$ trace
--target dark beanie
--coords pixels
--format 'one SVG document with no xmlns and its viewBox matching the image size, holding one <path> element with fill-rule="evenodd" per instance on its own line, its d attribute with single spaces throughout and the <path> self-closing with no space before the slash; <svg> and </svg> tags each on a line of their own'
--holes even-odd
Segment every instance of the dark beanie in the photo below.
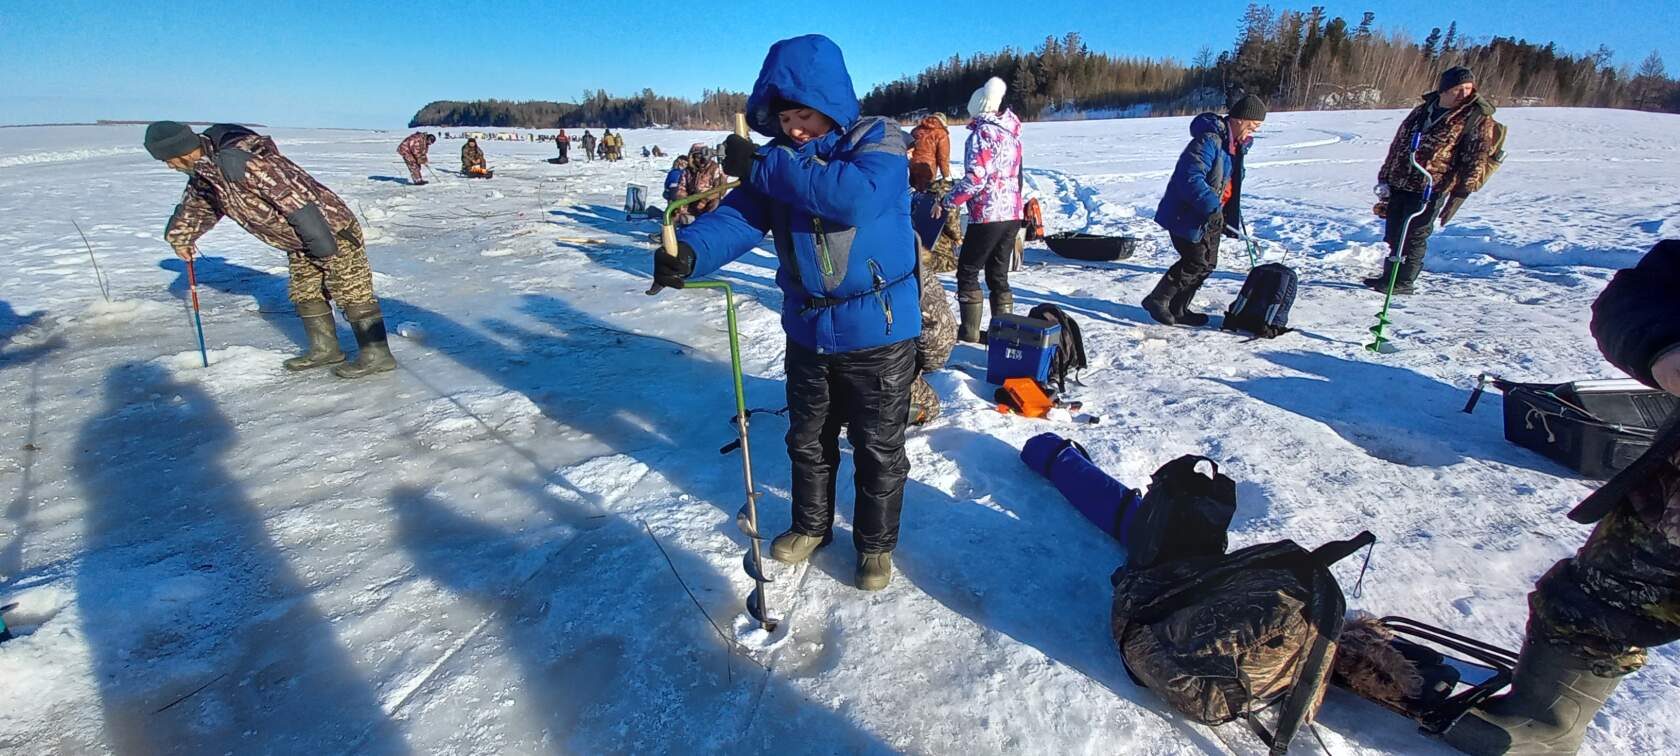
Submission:
<svg viewBox="0 0 1680 756">
<path fill-rule="evenodd" d="M 1254 121 L 1264 121 L 1267 114 L 1267 109 L 1263 99 L 1251 94 L 1241 98 L 1230 108 L 1229 117 Z"/>
<path fill-rule="evenodd" d="M 200 147 L 199 136 L 184 124 L 172 121 L 158 121 L 150 124 L 145 133 L 144 146 L 154 159 L 165 161 L 185 155 Z"/>
<path fill-rule="evenodd" d="M 1440 92 L 1464 83 L 1476 81 L 1472 70 L 1464 66 L 1455 66 L 1442 72 L 1436 92 Z"/>
</svg>

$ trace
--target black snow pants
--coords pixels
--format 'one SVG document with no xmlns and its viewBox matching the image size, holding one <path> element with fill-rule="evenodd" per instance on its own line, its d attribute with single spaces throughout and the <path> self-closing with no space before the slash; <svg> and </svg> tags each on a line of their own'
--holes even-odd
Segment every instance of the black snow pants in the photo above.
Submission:
<svg viewBox="0 0 1680 756">
<path fill-rule="evenodd" d="M 1008 275 L 1015 237 L 1020 227 L 1020 220 L 969 224 L 959 255 L 956 277 L 959 302 L 983 302 L 980 293 L 980 278 L 983 270 L 987 289 L 995 300 L 1001 294 L 1010 294 Z"/>
<path fill-rule="evenodd" d="M 904 445 L 909 416 L 911 386 L 916 374 L 917 341 L 910 339 L 893 344 L 849 353 L 820 354 L 788 341 L 786 361 L 789 430 L 786 439 L 792 467 L 792 531 L 818 537 L 830 533 L 835 515 L 837 473 L 840 461 L 839 434 L 844 425 L 853 450 L 855 502 L 853 541 L 858 553 L 890 552 L 897 546 L 901 508 L 910 463 Z"/>
<path fill-rule="evenodd" d="M 1436 194 L 1425 205 L 1422 193 L 1393 189 L 1388 200 L 1385 233 L 1385 241 L 1391 249 L 1391 259 L 1397 253 L 1402 260 L 1397 281 L 1398 285 L 1405 286 L 1413 284 L 1421 271 L 1427 250 L 1427 242 L 1435 227 L 1435 223 L 1443 203 L 1443 195 Z M 1407 226 L 1407 218 L 1421 208 L 1425 210 Z M 1402 229 L 1406 236 L 1401 240 Z"/>
<path fill-rule="evenodd" d="M 1173 246 L 1180 256 L 1180 260 L 1172 265 L 1165 274 L 1165 278 L 1176 292 L 1189 292 L 1192 296 L 1217 268 L 1219 251 L 1224 227 L 1223 212 L 1214 212 L 1204 225 L 1201 239 L 1195 241 L 1173 234 L 1169 235 Z"/>
</svg>

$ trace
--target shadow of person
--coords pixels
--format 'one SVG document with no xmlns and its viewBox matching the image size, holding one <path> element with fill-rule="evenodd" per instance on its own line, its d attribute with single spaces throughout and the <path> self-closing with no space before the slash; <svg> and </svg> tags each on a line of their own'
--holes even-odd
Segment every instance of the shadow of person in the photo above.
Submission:
<svg viewBox="0 0 1680 756">
<path fill-rule="evenodd" d="M 250 296 L 255 302 L 257 314 L 289 338 L 300 348 L 307 348 L 307 339 L 287 293 L 288 277 L 232 262 L 225 257 L 202 255 L 195 256 L 193 273 L 199 286 L 238 296 Z M 185 262 L 173 256 L 159 261 L 159 268 L 176 274 L 169 287 L 170 294 L 184 299 L 189 296 L 189 278 Z M 278 258 L 277 264 L 284 264 L 284 258 Z"/>
<path fill-rule="evenodd" d="M 384 175 L 371 175 L 366 178 L 371 181 L 377 182 L 396 183 L 406 185 L 410 184 L 411 180 L 407 177 L 399 177 Z"/>
<path fill-rule="evenodd" d="M 0 370 L 29 363 L 62 346 L 62 339 L 56 337 L 27 346 L 12 348 L 14 339 L 22 332 L 40 322 L 45 315 L 44 311 L 35 311 L 26 315 L 16 312 L 9 302 L 0 299 Z"/>
<path fill-rule="evenodd" d="M 1321 353 L 1295 352 L 1263 352 L 1259 358 L 1304 375 L 1264 376 L 1241 380 L 1213 379 L 1253 398 L 1326 425 L 1340 437 L 1378 459 L 1410 467 L 1447 467 L 1469 459 L 1491 460 L 1548 474 L 1569 475 L 1568 471 L 1505 441 L 1497 425 L 1462 414 L 1466 391 L 1410 370 L 1362 360 L 1352 360 Z"/>
<path fill-rule="evenodd" d="M 373 690 L 339 642 L 333 625 L 311 598 L 311 589 L 265 530 L 263 512 L 223 467 L 222 452 L 237 441 L 237 431 L 201 387 L 175 378 L 157 364 L 139 363 L 115 367 L 105 375 L 105 408 L 80 429 L 72 468 L 87 498 L 86 551 L 77 578 L 77 604 L 104 710 L 103 746 L 118 753 L 265 753 L 344 752 L 361 743 L 363 753 L 405 753 L 407 747 L 384 713 Z"/>
<path fill-rule="evenodd" d="M 474 639 L 463 658 L 444 661 L 445 672 L 482 677 L 489 655 L 515 660 L 521 694 L 511 707 L 484 707 L 445 727 L 464 740 L 486 730 L 500 733 L 499 750 L 523 753 L 709 753 L 761 749 L 793 753 L 889 753 L 888 746 L 821 702 L 814 701 L 746 659 L 732 658 L 728 645 L 692 606 L 673 570 L 700 595 L 733 589 L 708 563 L 683 550 L 666 547 L 670 565 L 643 527 L 617 516 L 563 544 L 533 543 L 529 537 L 478 522 L 464 509 L 420 488 L 406 485 L 391 492 L 391 508 L 398 518 L 398 537 L 420 572 L 489 621 L 488 630 Z M 712 616 L 727 628 L 728 615 Z"/>
</svg>

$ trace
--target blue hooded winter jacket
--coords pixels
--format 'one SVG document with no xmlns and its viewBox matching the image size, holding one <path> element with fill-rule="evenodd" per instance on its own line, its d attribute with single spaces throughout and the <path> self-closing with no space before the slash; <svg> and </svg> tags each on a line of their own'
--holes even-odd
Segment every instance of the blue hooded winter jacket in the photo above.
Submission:
<svg viewBox="0 0 1680 756">
<path fill-rule="evenodd" d="M 752 129 L 772 140 L 758 151 L 751 175 L 712 212 L 704 214 L 677 235 L 695 251 L 694 277 L 706 276 L 751 250 L 768 232 L 773 235 L 778 261 L 777 282 L 783 292 L 782 324 L 790 339 L 810 350 L 826 354 L 852 352 L 916 338 L 921 332 L 916 245 L 909 214 L 908 141 L 895 122 L 882 118 L 859 118 L 859 106 L 840 49 L 825 36 L 809 35 L 777 42 L 770 50 L 749 98 L 747 118 Z M 782 135 L 772 103 L 779 99 L 795 101 L 825 114 L 840 128 L 801 147 Z"/>
<path fill-rule="evenodd" d="M 1192 138 L 1180 157 L 1155 215 L 1155 221 L 1173 235 L 1195 242 L 1201 241 L 1208 219 L 1222 207 L 1220 201 L 1226 181 L 1234 181 L 1234 191 L 1227 211 L 1226 226 L 1240 228 L 1239 194 L 1243 176 L 1242 162 L 1252 142 L 1247 139 L 1239 148 L 1238 155 L 1232 156 L 1225 148 L 1229 133 L 1225 118 L 1213 113 L 1203 113 L 1192 120 L 1190 127 Z"/>
</svg>

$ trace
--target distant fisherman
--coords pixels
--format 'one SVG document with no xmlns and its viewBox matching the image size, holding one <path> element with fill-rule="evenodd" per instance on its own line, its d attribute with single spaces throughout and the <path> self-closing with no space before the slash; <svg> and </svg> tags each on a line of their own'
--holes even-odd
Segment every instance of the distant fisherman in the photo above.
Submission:
<svg viewBox="0 0 1680 756">
<path fill-rule="evenodd" d="M 342 377 L 353 378 L 395 369 L 396 363 L 390 352 L 360 227 L 344 201 L 280 152 L 272 140 L 239 125 L 221 124 L 210 127 L 201 136 L 179 122 L 161 121 L 148 125 L 143 146 L 155 158 L 190 177 L 181 200 L 166 225 L 165 238 L 180 258 L 190 261 L 196 253 L 195 243 L 226 214 L 256 238 L 288 254 L 288 295 L 303 322 L 309 345 L 307 353 L 284 361 L 285 369 L 297 371 L 341 363 L 333 372 Z M 360 346 L 356 361 L 347 363 L 339 346 L 329 301 L 337 301 Z"/>
<path fill-rule="evenodd" d="M 437 138 L 434 134 L 423 132 L 416 132 L 403 140 L 398 149 L 398 153 L 409 170 L 411 177 L 411 182 L 415 185 L 423 185 L 427 183 L 422 177 L 420 167 L 429 163 L 428 152 L 429 146 L 435 142 Z"/>
</svg>

